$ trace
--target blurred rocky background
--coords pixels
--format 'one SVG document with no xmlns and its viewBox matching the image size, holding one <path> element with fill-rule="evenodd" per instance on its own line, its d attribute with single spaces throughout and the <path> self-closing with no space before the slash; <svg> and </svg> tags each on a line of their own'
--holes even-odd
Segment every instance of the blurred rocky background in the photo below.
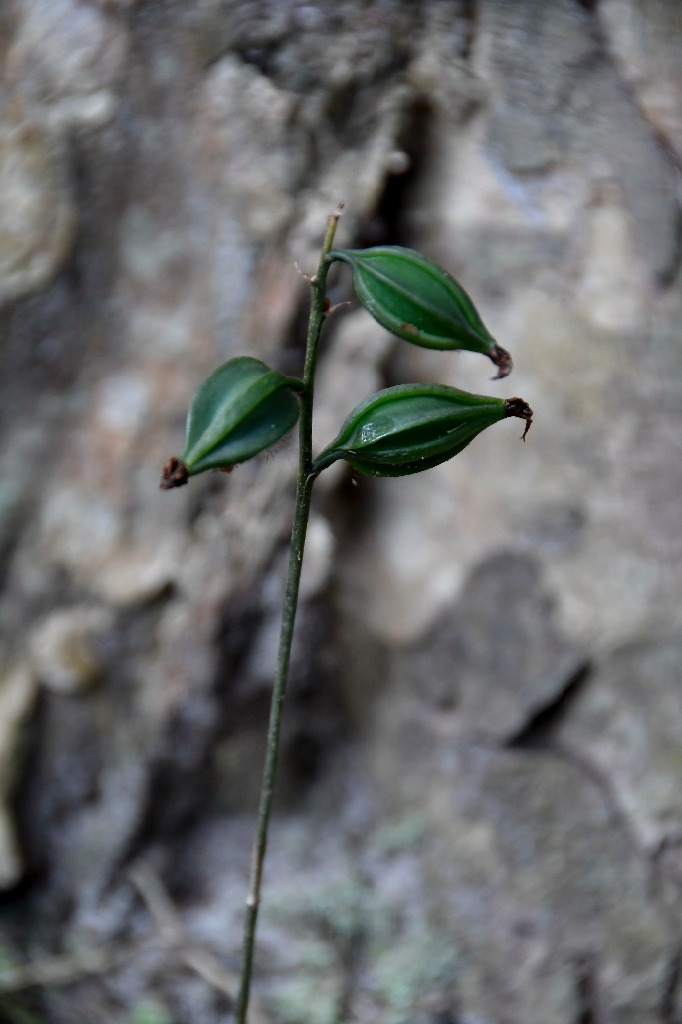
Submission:
<svg viewBox="0 0 682 1024">
<path fill-rule="evenodd" d="M 674 1024 L 682 1022 L 682 312 L 680 189 L 682 157 L 682 4 L 668 0 L 5 0 L 0 5 L 0 796 L 0 1020 L 15 1024 L 214 1024 L 230 1020 L 292 506 L 295 439 L 227 476 L 207 474 L 172 494 L 157 490 L 161 464 L 182 448 L 186 404 L 204 376 L 232 354 L 253 354 L 292 374 L 301 371 L 308 287 L 295 268 L 314 269 L 328 211 L 345 199 L 338 245 L 409 244 L 448 267 L 471 292 L 491 330 L 516 359 L 513 377 L 494 384 L 481 356 L 420 351 L 388 338 L 353 300 L 329 320 L 323 340 L 316 434 L 325 443 L 355 403 L 380 386 L 421 378 L 530 401 L 537 418 L 524 446 L 515 420 L 490 430 L 450 464 L 404 480 L 354 480 L 336 466 L 316 487 L 258 949 L 253 1024 Z M 333 302 L 351 298 L 348 270 L 331 276 Z"/>
</svg>

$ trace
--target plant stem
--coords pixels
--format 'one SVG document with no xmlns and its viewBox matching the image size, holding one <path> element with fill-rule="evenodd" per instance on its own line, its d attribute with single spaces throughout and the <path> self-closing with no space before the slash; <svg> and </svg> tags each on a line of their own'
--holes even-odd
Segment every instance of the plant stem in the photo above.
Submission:
<svg viewBox="0 0 682 1024">
<path fill-rule="evenodd" d="M 261 887 L 277 764 L 282 713 L 288 677 L 291 649 L 314 477 L 311 473 L 312 459 L 312 422 L 315 373 L 321 332 L 325 317 L 326 282 L 330 264 L 328 254 L 332 247 L 335 231 L 342 209 L 341 205 L 329 218 L 318 269 L 311 281 L 311 307 L 307 339 L 303 379 L 305 387 L 300 397 L 301 409 L 299 424 L 299 457 L 297 489 L 276 673 L 272 696 L 256 834 L 254 842 L 246 907 L 240 987 L 235 1014 L 235 1024 L 246 1024 L 248 1011 L 257 921 L 261 895 Z"/>
</svg>

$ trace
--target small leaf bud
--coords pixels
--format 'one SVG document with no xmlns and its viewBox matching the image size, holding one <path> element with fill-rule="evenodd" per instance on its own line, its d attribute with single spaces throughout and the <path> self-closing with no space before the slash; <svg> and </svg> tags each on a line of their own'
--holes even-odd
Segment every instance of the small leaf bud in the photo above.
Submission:
<svg viewBox="0 0 682 1024">
<path fill-rule="evenodd" d="M 446 350 L 463 349 L 481 353 L 489 357 L 498 368 L 497 378 L 507 376 L 513 367 L 511 357 L 495 340 L 486 328 L 470 297 L 458 282 L 446 271 L 414 250 L 396 246 L 381 246 L 356 250 L 330 250 L 329 259 L 347 262 L 352 267 L 354 288 L 360 302 L 381 325 L 395 335 L 413 344 L 427 348 Z"/>
<path fill-rule="evenodd" d="M 516 398 L 507 400 L 470 394 L 455 388 L 437 384 L 408 384 L 389 388 L 375 394 L 359 405 L 349 416 L 336 439 L 327 446 L 312 465 L 313 472 L 319 472 L 338 459 L 343 459 L 359 472 L 374 476 L 404 476 L 434 467 L 456 456 L 484 429 L 509 416 L 518 416 L 526 421 L 525 437 L 532 419 L 532 410 L 523 400 Z"/>
<path fill-rule="evenodd" d="M 188 414 L 185 449 L 180 459 L 172 458 L 165 464 L 160 485 L 163 490 L 184 485 L 189 477 L 209 469 L 229 470 L 235 464 L 246 461 L 272 445 L 293 427 L 298 420 L 300 409 L 297 393 L 303 389 L 302 381 L 287 377 L 258 360 L 250 357 L 237 357 L 220 366 L 200 386 L 191 403 Z"/>
</svg>

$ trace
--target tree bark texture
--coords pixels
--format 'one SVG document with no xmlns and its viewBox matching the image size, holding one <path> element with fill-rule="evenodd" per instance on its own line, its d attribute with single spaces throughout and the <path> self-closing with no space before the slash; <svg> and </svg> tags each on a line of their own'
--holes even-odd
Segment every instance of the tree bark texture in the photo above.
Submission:
<svg viewBox="0 0 682 1024">
<path fill-rule="evenodd" d="M 464 283 L 496 338 L 514 354 L 514 376 L 494 384 L 481 356 L 417 350 L 390 339 L 353 300 L 329 318 L 323 339 L 314 421 L 317 451 L 370 391 L 407 380 L 431 380 L 531 402 L 536 420 L 524 446 L 510 420 L 434 471 L 399 480 L 354 480 L 338 465 L 320 478 L 314 497 L 257 954 L 253 1024 L 670 1024 L 682 1020 L 682 400 L 680 178 L 682 163 L 682 6 L 669 0 L 312 0 L 4 0 L 0 13 L 0 887 L 0 1018 L 50 1024 L 213 1024 L 230 1020 L 293 502 L 294 440 L 226 475 L 209 473 L 170 495 L 157 490 L 161 464 L 181 449 L 187 403 L 205 375 L 233 354 L 255 355 L 289 374 L 300 374 L 309 292 L 297 269 L 314 270 L 327 214 L 345 199 L 338 245 L 407 244 L 444 265 Z M 332 302 L 353 299 L 346 269 L 330 274 Z"/>
</svg>

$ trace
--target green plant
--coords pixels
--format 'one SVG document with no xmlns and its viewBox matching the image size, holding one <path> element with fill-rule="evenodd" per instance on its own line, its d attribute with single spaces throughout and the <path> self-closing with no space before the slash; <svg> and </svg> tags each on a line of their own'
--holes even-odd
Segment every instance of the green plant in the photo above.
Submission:
<svg viewBox="0 0 682 1024">
<path fill-rule="evenodd" d="M 521 398 L 498 399 L 470 394 L 441 384 L 405 384 L 376 393 L 352 411 L 336 438 L 314 459 L 312 448 L 312 423 L 315 375 L 322 327 L 330 310 L 326 294 L 327 275 L 333 261 L 345 262 L 352 267 L 354 288 L 361 303 L 380 324 L 408 343 L 444 350 L 465 349 L 487 355 L 498 368 L 498 378 L 511 372 L 511 357 L 489 334 L 466 291 L 445 271 L 413 250 L 397 247 L 380 247 L 361 250 L 333 250 L 335 232 L 342 208 L 329 217 L 317 273 L 310 278 L 311 304 L 303 379 L 285 377 L 256 360 L 243 357 L 226 362 L 202 384 L 189 407 L 186 446 L 181 457 L 167 460 L 160 485 L 164 490 L 186 484 L 189 477 L 212 467 L 226 470 L 268 448 L 299 421 L 299 455 L 296 497 L 276 675 L 273 690 L 260 803 L 246 906 L 241 981 L 235 1016 L 236 1024 L 246 1024 L 262 877 L 276 771 L 280 729 L 313 483 L 325 468 L 342 458 L 359 473 L 375 476 L 403 476 L 433 467 L 457 455 L 483 430 L 507 416 L 525 420 L 524 439 L 532 421 L 532 410 Z"/>
<path fill-rule="evenodd" d="M 134 1006 L 131 1013 L 130 1020 L 130 1024 L 173 1024 L 173 1019 L 165 1006 L 155 1000 L 144 1000 Z"/>
</svg>

